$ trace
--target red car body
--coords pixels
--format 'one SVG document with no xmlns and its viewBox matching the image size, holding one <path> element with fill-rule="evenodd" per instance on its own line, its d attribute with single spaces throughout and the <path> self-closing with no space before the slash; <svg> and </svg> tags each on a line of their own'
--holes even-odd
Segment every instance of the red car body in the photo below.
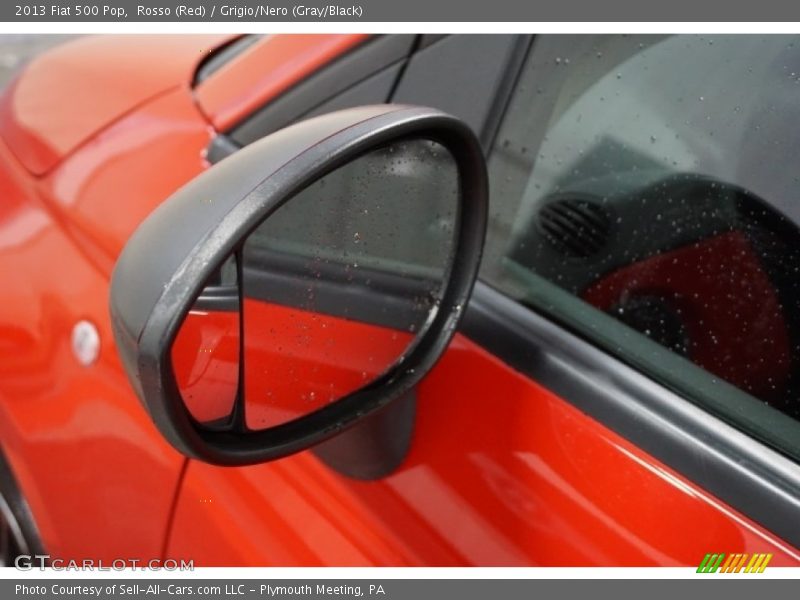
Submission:
<svg viewBox="0 0 800 600">
<path fill-rule="evenodd" d="M 204 153 L 214 135 L 364 41 L 364 35 L 275 35 L 259 41 L 205 82 L 193 86 L 193 74 L 207 54 L 230 39 L 217 36 L 183 36 L 83 38 L 36 59 L 6 90 L 0 104 L 0 254 L 0 441 L 49 555 L 64 558 L 185 558 L 199 565 L 365 565 L 602 566 L 697 565 L 707 552 L 773 553 L 772 566 L 798 564 L 798 550 L 461 333 L 418 389 L 417 423 L 410 452 L 399 469 L 378 481 L 359 481 L 334 472 L 309 451 L 263 465 L 232 468 L 212 466 L 183 458 L 162 439 L 134 394 L 115 351 L 108 312 L 109 279 L 115 260 L 132 231 L 163 200 L 209 166 Z M 83 319 L 96 325 L 101 339 L 100 358 L 88 368 L 76 361 L 69 341 L 74 324 Z"/>
</svg>

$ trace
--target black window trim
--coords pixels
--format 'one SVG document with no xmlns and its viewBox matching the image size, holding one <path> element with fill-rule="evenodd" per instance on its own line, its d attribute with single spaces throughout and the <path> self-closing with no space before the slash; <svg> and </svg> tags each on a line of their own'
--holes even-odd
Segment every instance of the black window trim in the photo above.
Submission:
<svg viewBox="0 0 800 600">
<path fill-rule="evenodd" d="M 192 88 L 196 87 L 212 76 L 218 71 L 237 58 L 252 46 L 260 41 L 265 36 L 262 34 L 246 34 L 237 37 L 231 40 L 214 50 L 200 63 L 195 72 L 192 84 Z"/>
<path fill-rule="evenodd" d="M 479 281 L 468 304 L 461 332 L 513 368 L 540 384 L 716 497 L 795 547 L 800 549 L 800 466 L 617 359 L 538 313 Z"/>
</svg>

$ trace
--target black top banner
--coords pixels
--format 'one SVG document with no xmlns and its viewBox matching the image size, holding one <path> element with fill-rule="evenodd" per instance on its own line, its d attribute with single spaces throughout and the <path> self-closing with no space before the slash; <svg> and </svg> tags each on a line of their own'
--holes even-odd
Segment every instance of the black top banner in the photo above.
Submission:
<svg viewBox="0 0 800 600">
<path fill-rule="evenodd" d="M 11 0 L 0 3 L 0 22 L 228 22 L 232 23 L 311 22 L 638 22 L 773 22 L 800 21 L 800 4 L 789 0 L 761 0 L 757 2 L 714 0 L 673 0 L 669 2 L 645 2 L 641 0 L 299 0 L 276 0 L 265 2 L 254 0 L 192 0 L 188 2 L 179 0 L 110 0 L 86 4 L 72 0 Z"/>
</svg>

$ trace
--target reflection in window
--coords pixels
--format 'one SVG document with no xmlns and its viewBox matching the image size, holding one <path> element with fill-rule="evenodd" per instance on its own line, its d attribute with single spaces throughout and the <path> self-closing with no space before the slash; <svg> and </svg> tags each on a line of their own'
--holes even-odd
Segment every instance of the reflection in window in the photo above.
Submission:
<svg viewBox="0 0 800 600">
<path fill-rule="evenodd" d="M 800 134 L 794 125 L 800 115 L 800 40 L 783 36 L 641 36 L 545 36 L 537 38 L 489 158 L 493 207 L 483 277 L 515 297 L 545 311 L 680 391 L 750 430 L 771 430 L 776 409 L 800 419 L 800 288 L 800 177 L 787 161 L 800 153 Z M 731 399 L 742 391 L 761 400 Z M 564 300 L 564 291 L 584 302 Z M 771 440 L 783 449 L 792 444 Z"/>
</svg>

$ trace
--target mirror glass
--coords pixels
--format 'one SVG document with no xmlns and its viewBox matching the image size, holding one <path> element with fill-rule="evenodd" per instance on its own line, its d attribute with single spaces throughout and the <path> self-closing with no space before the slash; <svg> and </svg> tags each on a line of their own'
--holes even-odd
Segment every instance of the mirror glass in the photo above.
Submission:
<svg viewBox="0 0 800 600">
<path fill-rule="evenodd" d="M 240 350 L 240 314 L 237 264 L 234 257 L 230 257 L 220 269 L 212 275 L 181 326 L 172 347 L 171 359 L 179 390 L 189 412 L 196 421 L 207 426 L 226 426 L 232 414 L 239 386 Z"/>
<path fill-rule="evenodd" d="M 434 314 L 443 292 L 455 244 L 458 200 L 458 175 L 455 161 L 444 147 L 433 141 L 415 139 L 395 143 L 361 156 L 326 175 L 290 199 L 260 224 L 244 241 L 236 254 L 241 265 L 232 257 L 209 280 L 182 325 L 172 348 L 173 367 L 183 400 L 194 420 L 209 430 L 234 427 L 260 430 L 289 422 L 313 412 L 373 382 L 403 356 Z M 240 396 L 243 410 L 236 409 Z"/>
<path fill-rule="evenodd" d="M 365 155 L 329 173 L 284 204 L 250 235 L 243 246 L 244 389 L 246 426 L 251 429 L 263 429 L 291 421 L 319 409 L 372 382 L 391 367 L 407 351 L 438 305 L 452 256 L 458 201 L 458 175 L 455 161 L 443 146 L 428 140 L 412 140 L 395 143 Z"/>
</svg>

